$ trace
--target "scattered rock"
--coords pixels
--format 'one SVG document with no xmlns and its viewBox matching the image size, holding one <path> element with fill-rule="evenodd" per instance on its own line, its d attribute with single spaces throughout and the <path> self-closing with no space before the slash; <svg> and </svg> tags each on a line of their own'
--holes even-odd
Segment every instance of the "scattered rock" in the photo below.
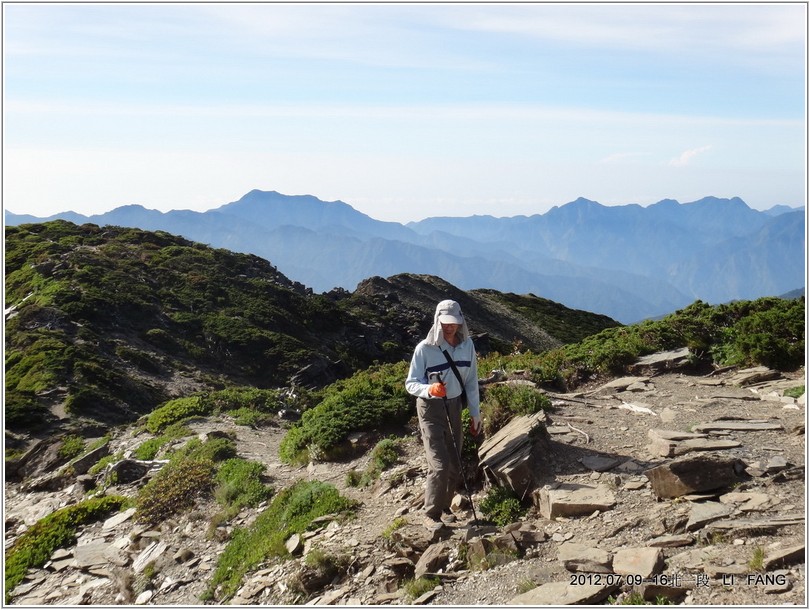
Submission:
<svg viewBox="0 0 810 610">
<path fill-rule="evenodd" d="M 664 564 L 664 557 L 660 548 L 652 547 L 637 547 L 635 548 L 626 548 L 617 550 L 614 555 L 612 565 L 612 569 L 614 574 L 640 576 L 646 579 L 651 577 L 659 572 Z"/>
<path fill-rule="evenodd" d="M 764 366 L 760 366 L 742 370 L 729 379 L 728 383 L 732 385 L 744 386 L 748 386 L 767 381 L 781 378 L 782 374 L 778 371 Z"/>
<path fill-rule="evenodd" d="M 451 544 L 446 541 L 430 545 L 421 556 L 415 566 L 414 575 L 416 579 L 420 578 L 429 572 L 435 572 L 447 565 L 451 549 Z"/>
<path fill-rule="evenodd" d="M 771 551 L 764 559 L 763 565 L 766 570 L 771 570 L 796 564 L 805 558 L 805 544 L 799 544 L 784 548 L 778 548 Z"/>
<path fill-rule="evenodd" d="M 631 385 L 639 383 L 645 384 L 650 381 L 650 377 L 641 377 L 630 376 L 626 377 L 622 377 L 611 381 L 601 386 L 588 394 L 592 395 L 607 392 L 618 392 L 626 390 Z"/>
<path fill-rule="evenodd" d="M 735 467 L 738 460 L 711 455 L 697 455 L 678 459 L 643 472 L 648 478 L 656 495 L 660 498 L 673 498 L 696 492 L 716 489 L 725 487 L 736 481 Z"/>
<path fill-rule="evenodd" d="M 522 496 L 535 488 L 538 471 L 550 453 L 549 436 L 546 430 L 547 417 L 544 410 L 534 414 L 516 417 L 491 437 L 483 442 L 478 451 L 479 463 L 487 479 L 494 484 L 510 488 Z"/>
<path fill-rule="evenodd" d="M 611 509 L 616 503 L 616 498 L 612 491 L 604 485 L 593 485 L 573 483 L 562 483 L 553 488 L 546 487 L 536 490 L 532 494 L 533 502 L 544 518 L 551 519 L 563 516 L 567 517 L 590 514 L 596 511 L 603 511 Z"/>
<path fill-rule="evenodd" d="M 704 432 L 731 431 L 753 431 L 780 430 L 784 429 L 781 423 L 777 422 L 763 420 L 749 421 L 721 420 L 707 423 L 699 424 L 693 427 L 693 430 Z"/>
<path fill-rule="evenodd" d="M 629 368 L 630 372 L 639 372 L 646 369 L 651 369 L 654 371 L 671 371 L 679 369 L 689 363 L 691 353 L 688 347 L 684 347 L 675 350 L 665 351 L 656 353 L 640 358 Z"/>
<path fill-rule="evenodd" d="M 563 563 L 564 567 L 568 570 L 572 572 L 602 573 L 607 574 L 612 573 L 612 557 L 610 553 L 601 549 L 577 543 L 565 542 L 558 548 L 558 560 Z"/>
<path fill-rule="evenodd" d="M 592 584 L 572 585 L 567 582 L 551 582 L 514 597 L 509 601 L 509 605 L 530 605 L 534 606 L 547 605 L 572 605 L 595 604 L 605 600 L 608 596 L 619 588 L 619 584 L 607 585 L 596 585 Z"/>
<path fill-rule="evenodd" d="M 691 509 L 688 521 L 686 525 L 686 530 L 691 532 L 700 529 L 707 524 L 722 518 L 731 514 L 733 508 L 725 504 L 716 502 L 702 502 L 698 503 L 693 503 Z"/>
</svg>

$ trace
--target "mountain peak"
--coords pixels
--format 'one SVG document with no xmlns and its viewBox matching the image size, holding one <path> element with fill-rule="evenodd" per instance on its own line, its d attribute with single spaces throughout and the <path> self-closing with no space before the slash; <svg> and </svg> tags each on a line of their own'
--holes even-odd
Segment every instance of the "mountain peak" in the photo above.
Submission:
<svg viewBox="0 0 810 610">
<path fill-rule="evenodd" d="M 566 206 L 585 207 L 606 207 L 598 202 L 582 197 L 578 197 L 577 199 L 572 202 L 565 204 Z"/>
<path fill-rule="evenodd" d="M 721 206 L 728 208 L 750 209 L 750 207 L 740 198 L 736 196 L 731 198 L 722 198 L 714 196 L 708 196 L 699 200 L 683 204 L 688 206 L 692 205 L 701 207 L 710 206 L 714 207 Z"/>
</svg>

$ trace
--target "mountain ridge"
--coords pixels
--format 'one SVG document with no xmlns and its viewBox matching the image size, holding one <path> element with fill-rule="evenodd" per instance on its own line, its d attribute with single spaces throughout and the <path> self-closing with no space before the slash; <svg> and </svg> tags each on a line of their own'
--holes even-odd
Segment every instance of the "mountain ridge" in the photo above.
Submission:
<svg viewBox="0 0 810 610">
<path fill-rule="evenodd" d="M 542 214 L 497 218 L 486 214 L 460 218 L 438 217 L 404 224 L 378 221 L 339 201 L 325 202 L 312 195 L 290 195 L 254 189 L 239 199 L 203 213 L 186 210 L 162 212 L 132 205 L 89 217 L 68 213 L 61 215 L 74 221 L 131 226 L 151 230 L 163 230 L 217 247 L 255 254 L 276 264 L 286 275 L 322 293 L 338 287 L 350 290 L 369 276 L 402 273 L 435 274 L 464 289 L 488 288 L 517 293 L 535 293 L 573 308 L 599 312 L 625 323 L 666 314 L 699 298 L 716 303 L 738 298 L 743 284 L 750 298 L 784 293 L 804 286 L 804 275 L 789 262 L 802 259 L 804 224 L 800 214 L 779 207 L 768 213 L 752 210 L 738 197 L 727 199 L 709 197 L 682 204 L 668 198 L 646 207 L 636 204 L 606 206 L 582 197 Z M 784 222 L 785 215 L 794 220 L 782 235 L 771 234 L 767 240 L 787 239 L 789 252 L 780 246 L 781 257 L 754 261 L 741 255 L 751 244 L 738 241 L 733 256 L 745 266 L 731 268 L 735 276 L 702 273 L 706 262 L 729 256 L 727 239 L 753 237 L 771 222 Z M 19 217 L 6 211 L 7 226 L 29 221 L 34 217 Z"/>
</svg>

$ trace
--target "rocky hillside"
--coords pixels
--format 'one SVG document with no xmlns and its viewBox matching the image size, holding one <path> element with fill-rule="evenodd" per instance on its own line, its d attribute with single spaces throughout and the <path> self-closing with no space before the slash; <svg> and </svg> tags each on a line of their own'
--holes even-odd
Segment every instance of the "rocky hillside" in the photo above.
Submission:
<svg viewBox="0 0 810 610">
<path fill-rule="evenodd" d="M 142 522 L 143 507 L 114 509 L 89 519 L 76 517 L 64 542 L 41 549 L 39 566 L 14 577 L 8 549 L 36 548 L 33 534 L 45 531 L 41 519 L 87 502 L 87 490 L 103 487 L 106 498 L 137 498 L 147 489 L 156 494 L 159 469 L 166 467 L 165 453 L 145 461 L 133 457 L 153 436 L 141 427 L 120 428 L 68 470 L 60 469 L 56 442 L 25 459 L 32 476 L 6 486 L 6 603 L 32 605 L 194 605 L 202 603 L 355 605 L 428 604 L 449 605 L 667 603 L 694 605 L 805 605 L 805 399 L 791 390 L 803 384 L 804 370 L 783 374 L 766 368 L 714 370 L 700 375 L 677 370 L 683 357 L 646 358 L 631 376 L 585 387 L 573 394 L 546 394 L 554 406 L 545 419 L 546 441 L 534 455 L 535 486 L 512 521 L 497 523 L 486 507 L 492 486 L 480 477 L 470 481 L 477 522 L 463 492 L 453 501 L 457 520 L 433 537 L 421 528 L 419 516 L 426 467 L 416 429 L 396 443 L 396 460 L 363 485 L 351 484 L 350 473 L 369 472 L 373 454 L 361 451 L 345 461 L 295 466 L 278 461 L 278 446 L 285 429 L 281 420 L 261 428 L 240 425 L 231 417 L 196 418 L 187 422 L 192 434 L 171 447 L 232 442 L 237 457 L 263 464 L 264 482 L 278 492 L 302 482 L 330 486 L 355 505 L 349 513 L 331 513 L 315 519 L 306 529 L 280 537 L 278 553 L 236 563 L 247 535 L 262 531 L 264 516 L 276 507 L 270 498 L 244 507 L 225 519 L 222 490 L 198 497 L 190 508 L 153 524 Z M 508 371 L 499 384 L 529 384 L 520 371 Z M 105 470 L 86 471 L 103 455 L 114 456 Z M 70 522 L 52 517 L 49 526 Z M 224 574 L 239 574 L 232 582 Z"/>
<path fill-rule="evenodd" d="M 271 263 L 258 257 L 215 249 L 165 233 L 57 221 L 6 228 L 6 410 L 7 444 L 23 450 L 20 433 L 48 434 L 52 427 L 70 426 L 103 432 L 108 425 L 132 422 L 165 401 L 199 391 L 241 385 L 265 388 L 296 386 L 319 388 L 377 362 L 395 362 L 409 358 L 415 344 L 427 333 L 437 301 L 455 297 L 462 303 L 482 354 L 491 349 L 510 351 L 515 344 L 539 352 L 619 324 L 604 316 L 569 309 L 530 295 L 499 298 L 493 291 L 464 292 L 436 277 L 407 275 L 366 280 L 354 293 L 340 290 L 321 296 L 283 276 Z"/>
<path fill-rule="evenodd" d="M 6 320 L 5 603 L 32 605 L 359 604 L 538 604 L 638 602 L 709 604 L 801 603 L 805 597 L 804 530 L 805 497 L 804 300 L 764 299 L 712 307 L 700 301 L 661 320 L 623 327 L 602 316 L 567 309 L 534 295 L 459 290 L 435 277 L 410 275 L 368 279 L 355 290 L 318 295 L 286 279 L 263 259 L 216 250 L 163 233 L 57 222 L 7 230 Z M 460 300 L 477 338 L 485 439 L 466 440 L 464 455 L 473 504 L 461 492 L 454 502 L 456 521 L 430 537 L 419 523 L 425 467 L 413 408 L 402 384 L 411 347 L 426 333 L 436 301 L 449 297 Z"/>
</svg>

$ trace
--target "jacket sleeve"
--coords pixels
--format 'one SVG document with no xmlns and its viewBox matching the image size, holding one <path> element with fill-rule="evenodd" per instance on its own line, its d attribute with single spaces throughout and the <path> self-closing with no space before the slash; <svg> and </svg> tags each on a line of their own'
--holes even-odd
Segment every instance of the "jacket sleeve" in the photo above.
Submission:
<svg viewBox="0 0 810 610">
<path fill-rule="evenodd" d="M 474 345 L 471 342 L 470 367 L 468 373 L 465 379 L 465 388 L 468 404 L 467 408 L 471 416 L 475 416 L 480 415 L 480 398 L 478 381 L 477 360 L 477 356 Z"/>
<path fill-rule="evenodd" d="M 427 362 L 425 356 L 425 351 L 421 343 L 416 348 L 412 357 L 408 374 L 405 382 L 405 386 L 408 393 L 419 398 L 429 398 L 428 390 L 429 386 L 427 378 L 424 377 L 427 366 Z"/>
</svg>

